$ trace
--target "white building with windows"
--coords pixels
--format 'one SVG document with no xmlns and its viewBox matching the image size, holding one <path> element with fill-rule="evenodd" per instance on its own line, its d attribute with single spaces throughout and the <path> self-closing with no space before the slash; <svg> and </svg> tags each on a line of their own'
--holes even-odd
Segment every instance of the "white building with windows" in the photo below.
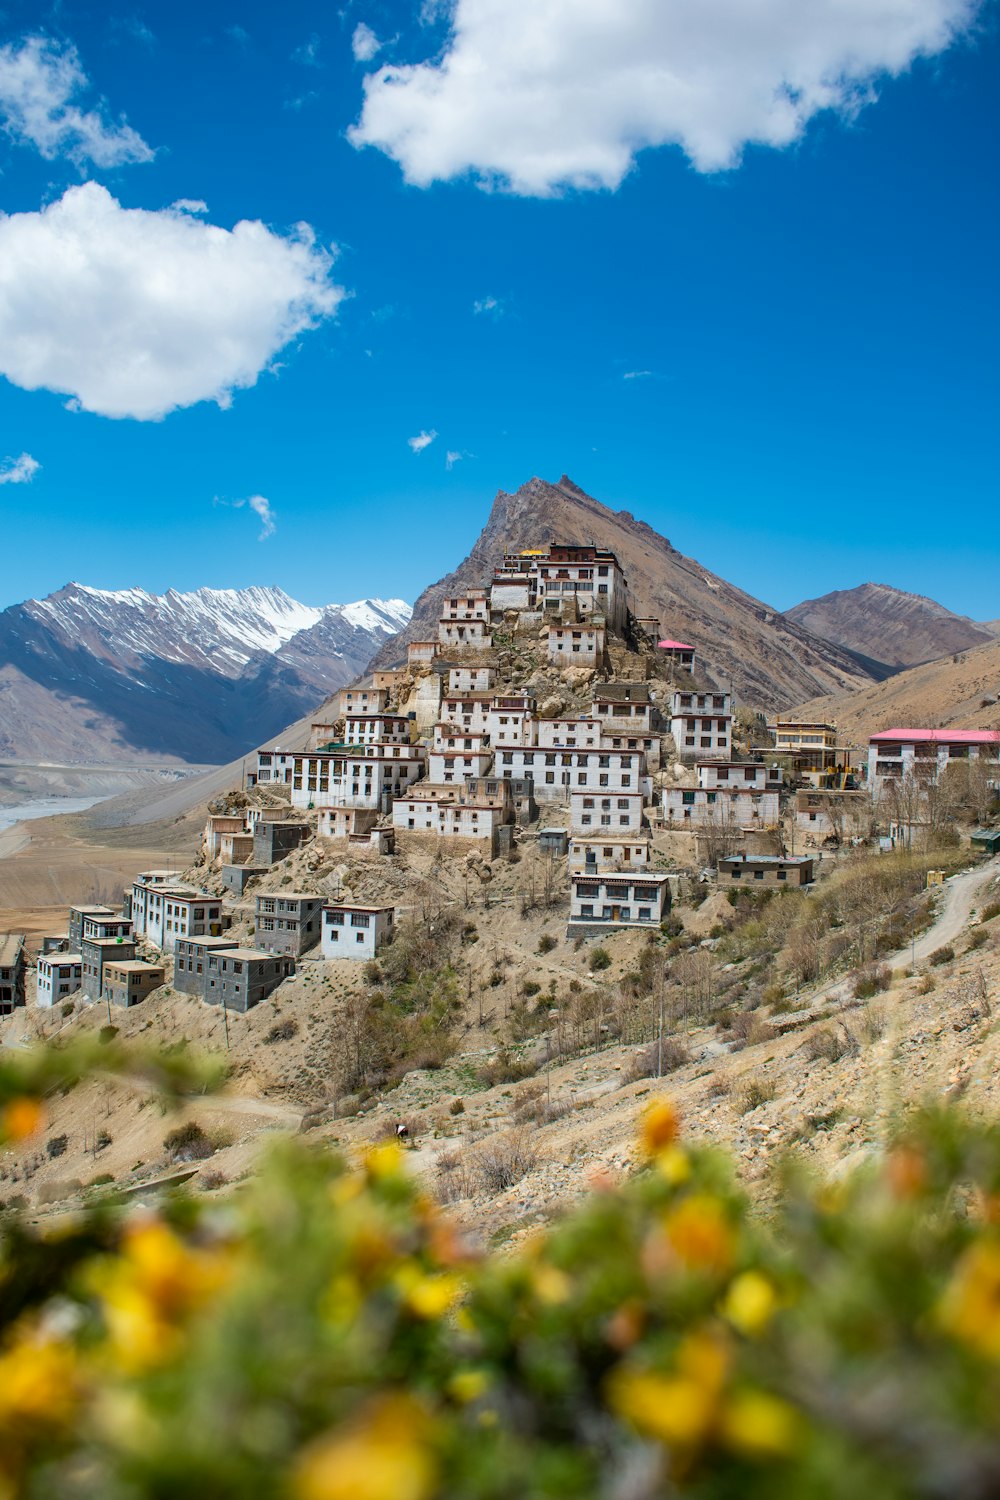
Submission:
<svg viewBox="0 0 1000 1500">
<path fill-rule="evenodd" d="M 450 691 L 443 700 L 441 706 L 442 719 L 472 733 L 488 733 L 490 716 L 493 705 L 493 694 L 478 691 L 459 695 Z"/>
<path fill-rule="evenodd" d="M 496 673 L 493 668 L 484 666 L 460 666 L 449 668 L 447 691 L 449 696 L 463 694 L 490 694 L 495 685 Z"/>
<path fill-rule="evenodd" d="M 529 750 L 521 748 L 504 749 L 497 747 L 494 772 L 503 777 L 534 776 L 535 797 L 539 802 L 565 800 L 574 792 L 586 790 L 614 792 L 637 792 L 648 798 L 651 794 L 651 781 L 647 774 L 644 754 L 640 752 L 611 752 L 600 750 Z"/>
<path fill-rule="evenodd" d="M 420 744 L 380 741 L 366 744 L 344 745 L 320 752 L 285 753 L 280 756 L 281 764 L 274 767 L 275 777 L 290 787 L 292 805 L 299 808 L 346 807 L 364 807 L 386 812 L 393 798 L 424 774 L 427 748 Z"/>
<path fill-rule="evenodd" d="M 780 817 L 780 798 L 776 791 L 757 791 L 736 786 L 731 788 L 722 787 L 711 790 L 700 787 L 692 789 L 675 787 L 665 788 L 662 793 L 662 820 L 665 828 L 703 828 L 708 826 L 763 827 L 776 825 Z"/>
<path fill-rule="evenodd" d="M 220 898 L 187 886 L 155 886 L 147 889 L 144 927 L 135 926 L 135 934 L 161 950 L 173 952 L 178 938 L 222 935 L 222 903 Z"/>
<path fill-rule="evenodd" d="M 49 1009 L 81 989 L 82 969 L 82 955 L 57 952 L 39 956 L 37 963 L 36 992 L 36 1006 Z"/>
<path fill-rule="evenodd" d="M 603 660 L 605 645 L 605 631 L 603 625 L 594 625 L 581 623 L 549 624 L 547 639 L 547 656 L 550 663 L 560 666 L 596 667 Z"/>
<path fill-rule="evenodd" d="M 908 775 L 926 783 L 933 783 L 950 765 L 985 761 L 1000 786 L 1000 730 L 980 730 L 893 728 L 870 736 L 868 764 L 868 781 L 873 795 L 877 800 L 887 785 L 900 781 Z"/>
<path fill-rule="evenodd" d="M 420 798 L 399 798 L 392 806 L 393 828 L 402 833 L 431 833 L 439 836 L 466 840 L 487 841 L 492 850 L 497 831 L 508 819 L 507 805 L 502 801 L 461 802 L 450 786 L 442 786 L 439 791 L 428 784 Z"/>
<path fill-rule="evenodd" d="M 646 826 L 643 794 L 639 792 L 610 795 L 598 795 L 591 792 L 572 792 L 570 798 L 570 828 L 572 833 L 586 836 L 596 831 L 614 832 L 620 835 L 638 832 Z"/>
<path fill-rule="evenodd" d="M 486 729 L 494 749 L 503 746 L 533 746 L 537 743 L 538 721 L 535 715 L 535 699 L 527 695 L 495 696 L 486 717 Z"/>
<path fill-rule="evenodd" d="M 669 875 L 662 873 L 601 871 L 596 872 L 574 871 L 570 874 L 570 910 L 569 927 L 614 929 L 623 928 L 657 928 L 663 920 L 669 907 Z"/>
<path fill-rule="evenodd" d="M 354 713 L 345 717 L 344 743 L 348 745 L 382 743 L 409 744 L 411 735 L 411 725 L 406 716 L 378 712 L 374 713 Z"/>
<path fill-rule="evenodd" d="M 559 718 L 557 719 L 538 719 L 537 724 L 537 743 L 540 748 L 553 749 L 601 748 L 601 727 L 598 721 L 592 718 Z"/>
<path fill-rule="evenodd" d="M 732 753 L 732 699 L 730 694 L 704 690 L 677 689 L 672 693 L 671 704 L 670 731 L 679 757 L 685 760 L 717 756 L 728 761 Z"/>
<path fill-rule="evenodd" d="M 377 906 L 331 903 L 322 908 L 321 951 L 324 959 L 371 960 L 391 941 L 394 930 L 394 909 L 390 906 Z"/>
<path fill-rule="evenodd" d="M 649 834 L 637 833 L 620 835 L 615 832 L 584 837 L 576 835 L 569 841 L 568 860 L 570 870 L 611 870 L 649 866 L 651 851 L 651 842 Z"/>
</svg>

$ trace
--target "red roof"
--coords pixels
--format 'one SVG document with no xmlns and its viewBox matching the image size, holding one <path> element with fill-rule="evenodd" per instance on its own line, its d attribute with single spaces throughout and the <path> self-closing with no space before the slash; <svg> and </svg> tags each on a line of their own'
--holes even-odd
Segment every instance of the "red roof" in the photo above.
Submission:
<svg viewBox="0 0 1000 1500">
<path fill-rule="evenodd" d="M 695 648 L 691 645 L 677 641 L 669 640 L 663 640 L 658 643 L 658 648 L 663 649 L 677 649 L 693 651 Z"/>
<path fill-rule="evenodd" d="M 876 744 L 890 742 L 974 744 L 987 744 L 1000 743 L 1000 730 L 975 730 L 908 728 L 893 728 L 871 736 L 870 743 Z"/>
</svg>

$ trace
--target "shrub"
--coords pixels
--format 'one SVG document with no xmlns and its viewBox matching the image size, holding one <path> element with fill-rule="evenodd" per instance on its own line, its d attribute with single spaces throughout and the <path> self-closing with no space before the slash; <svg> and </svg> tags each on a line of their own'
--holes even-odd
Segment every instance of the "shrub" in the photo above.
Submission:
<svg viewBox="0 0 1000 1500">
<path fill-rule="evenodd" d="M 972 929 L 968 936 L 966 952 L 976 951 L 987 943 L 989 938 L 988 932 L 981 927 Z"/>
<path fill-rule="evenodd" d="M 214 1148 L 210 1139 L 200 1125 L 192 1121 L 173 1129 L 164 1137 L 163 1146 L 169 1158 L 176 1162 L 192 1161 L 207 1158 L 213 1154 Z"/>
<path fill-rule="evenodd" d="M 592 972 L 596 972 L 605 970 L 609 968 L 611 964 L 611 956 L 604 947 L 597 947 L 591 953 L 589 959 L 589 966 Z"/>
<path fill-rule="evenodd" d="M 207 1191 L 215 1191 L 228 1183 L 228 1178 L 224 1173 L 218 1170 L 207 1170 L 200 1173 L 197 1180 L 200 1186 Z"/>
<path fill-rule="evenodd" d="M 54 1159 L 62 1156 L 66 1152 L 68 1145 L 68 1139 L 67 1135 L 63 1134 L 62 1135 L 51 1137 L 46 1141 L 46 1151 L 49 1158 Z"/>
<path fill-rule="evenodd" d="M 60 1008 L 60 1012 L 63 1018 L 67 1018 L 73 1014 L 75 1009 L 75 1003 L 72 1001 L 64 1001 Z"/>
<path fill-rule="evenodd" d="M 742 1079 L 732 1092 L 733 1103 L 738 1113 L 742 1115 L 774 1099 L 776 1090 L 774 1082 L 756 1077 Z"/>
<path fill-rule="evenodd" d="M 552 935 L 544 932 L 539 939 L 537 947 L 537 952 L 541 955 L 547 954 L 554 950 L 557 945 L 556 938 Z"/>
<path fill-rule="evenodd" d="M 863 1040 L 870 1045 L 882 1038 L 887 1029 L 889 1021 L 889 1009 L 884 1001 L 875 1001 L 867 1006 L 862 1014 L 861 1025 L 861 1032 Z"/>
<path fill-rule="evenodd" d="M 892 979 L 892 970 L 887 964 L 872 964 L 854 972 L 852 989 L 854 997 L 860 999 L 868 999 L 879 993 L 889 989 Z"/>
<path fill-rule="evenodd" d="M 499 1084 L 518 1082 L 535 1075 L 539 1066 L 533 1059 L 516 1057 L 506 1049 L 502 1050 L 477 1070 L 477 1078 L 488 1087 L 493 1087 Z"/>
<path fill-rule="evenodd" d="M 773 1040 L 779 1033 L 777 1028 L 751 1012 L 730 1013 L 729 1024 L 727 1028 L 732 1038 L 732 1045 L 735 1050 Z"/>
<path fill-rule="evenodd" d="M 488 1194 L 497 1194 L 510 1188 L 538 1164 L 538 1154 L 524 1130 L 518 1130 L 486 1142 L 476 1150 L 473 1167 L 474 1179 L 478 1190 Z"/>
<path fill-rule="evenodd" d="M 932 992 L 935 987 L 935 981 L 932 975 L 925 975 L 920 978 L 916 988 L 916 994 L 924 996 Z"/>
<path fill-rule="evenodd" d="M 465 1113 L 465 1106 L 462 1098 L 453 1099 L 449 1107 L 449 1113 L 453 1116 L 458 1116 Z"/>
<path fill-rule="evenodd" d="M 109 1172 L 102 1172 L 91 1179 L 86 1185 L 89 1189 L 108 1185 L 115 1181 L 114 1175 Z"/>
<path fill-rule="evenodd" d="M 823 1061 L 834 1063 L 846 1056 L 854 1056 L 858 1050 L 857 1039 L 847 1026 L 842 1022 L 835 1026 L 822 1026 L 811 1032 L 805 1040 L 806 1055 L 812 1061 Z"/>
<path fill-rule="evenodd" d="M 984 923 L 992 920 L 1000 914 L 1000 900 L 992 900 L 982 907 L 979 912 L 979 920 Z"/>
<path fill-rule="evenodd" d="M 101 1027 L 98 1033 L 98 1038 L 100 1043 L 105 1045 L 111 1042 L 119 1034 L 119 1030 L 117 1026 L 110 1024 L 106 1024 Z"/>
<path fill-rule="evenodd" d="M 291 1039 L 298 1033 L 299 1029 L 297 1021 L 290 1018 L 272 1024 L 264 1039 L 267 1044 Z"/>
<path fill-rule="evenodd" d="M 691 1062 L 691 1053 L 684 1041 L 676 1036 L 663 1037 L 662 1052 L 659 1042 L 653 1042 L 632 1057 L 626 1077 L 629 1083 L 652 1077 L 664 1076 Z"/>
<path fill-rule="evenodd" d="M 524 980 L 522 983 L 522 993 L 528 998 L 532 998 L 540 993 L 542 989 L 541 984 L 533 981 Z"/>
<path fill-rule="evenodd" d="M 931 952 L 928 962 L 932 966 L 941 966 L 953 960 L 955 956 L 954 948 L 950 945 L 945 945 Z"/>
<path fill-rule="evenodd" d="M 103 1129 L 97 1133 L 95 1144 L 96 1150 L 100 1151 L 108 1148 L 113 1142 L 110 1134 L 107 1130 Z"/>
</svg>

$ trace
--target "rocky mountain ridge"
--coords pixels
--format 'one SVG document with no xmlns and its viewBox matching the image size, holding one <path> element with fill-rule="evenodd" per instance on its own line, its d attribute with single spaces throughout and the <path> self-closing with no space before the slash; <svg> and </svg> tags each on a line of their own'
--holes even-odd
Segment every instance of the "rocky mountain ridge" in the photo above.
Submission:
<svg viewBox="0 0 1000 1500">
<path fill-rule="evenodd" d="M 139 589 L 104 591 L 73 583 L 43 600 L 30 600 L 0 612 L 0 756 L 18 761 L 105 762 L 140 759 L 197 764 L 228 762 L 310 710 L 322 699 L 357 675 L 380 641 L 407 624 L 411 610 L 404 601 L 371 599 L 317 608 L 300 604 L 279 589 L 170 591 L 158 596 Z"/>
<path fill-rule="evenodd" d="M 885 584 L 869 582 L 851 589 L 839 590 L 803 602 L 785 612 L 785 617 L 817 636 L 872 660 L 878 676 L 885 677 L 901 670 L 990 643 L 999 632 L 996 623 L 980 623 L 953 612 L 932 599 Z"/>
<path fill-rule="evenodd" d="M 875 673 L 857 655 L 826 642 L 678 551 L 668 540 L 627 511 L 614 511 L 584 492 L 565 475 L 556 484 L 534 477 L 514 493 L 498 492 L 485 527 L 467 557 L 455 569 L 420 594 L 407 629 L 381 646 L 372 664 L 387 665 L 403 658 L 408 640 L 436 637 L 442 599 L 463 585 L 481 585 L 489 580 L 505 549 L 521 549 L 556 541 L 579 544 L 593 542 L 616 551 L 629 581 L 635 614 L 657 617 L 664 632 L 695 644 L 703 663 L 711 662 L 717 686 L 732 686 L 739 700 L 759 710 L 781 710 L 809 695 L 848 691 L 874 679 Z"/>
</svg>

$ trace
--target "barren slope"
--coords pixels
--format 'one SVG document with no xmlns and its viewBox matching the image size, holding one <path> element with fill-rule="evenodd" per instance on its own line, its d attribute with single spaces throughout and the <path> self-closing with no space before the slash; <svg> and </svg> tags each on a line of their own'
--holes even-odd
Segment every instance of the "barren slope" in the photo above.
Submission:
<svg viewBox="0 0 1000 1500">
<path fill-rule="evenodd" d="M 989 644 L 910 669 L 880 683 L 870 685 L 853 692 L 810 699 L 797 710 L 801 717 L 836 721 L 845 743 L 863 744 L 870 734 L 892 727 L 1000 728 L 1000 640 Z"/>
</svg>

